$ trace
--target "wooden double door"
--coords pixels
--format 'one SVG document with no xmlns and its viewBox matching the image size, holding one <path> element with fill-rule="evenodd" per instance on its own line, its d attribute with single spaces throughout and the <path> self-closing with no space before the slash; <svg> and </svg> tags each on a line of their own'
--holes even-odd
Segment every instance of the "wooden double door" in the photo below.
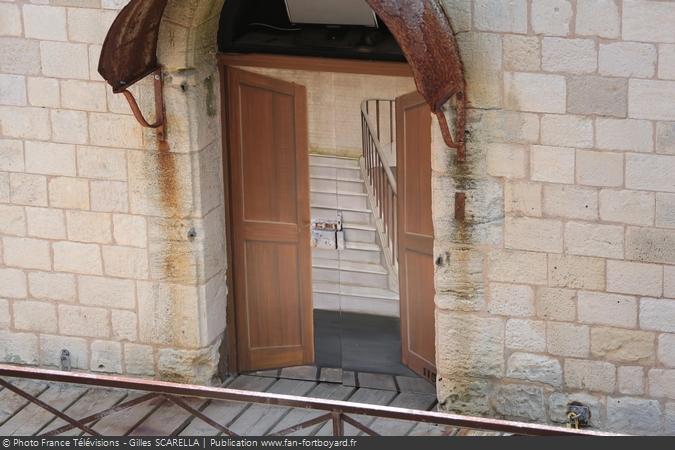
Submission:
<svg viewBox="0 0 675 450">
<path fill-rule="evenodd" d="M 303 86 L 228 67 L 224 72 L 226 92 L 225 113 L 228 154 L 225 163 L 229 203 L 228 216 L 230 227 L 230 275 L 233 280 L 230 314 L 236 319 L 227 324 L 235 328 L 234 336 L 237 368 L 239 372 L 311 364 L 314 360 L 314 344 L 311 269 L 308 141 L 306 92 Z M 435 369 L 433 260 L 432 256 L 433 230 L 431 224 L 430 145 L 430 111 L 417 93 L 397 99 L 397 130 L 399 205 L 398 211 L 400 254 L 402 359 L 411 369 L 430 378 Z"/>
</svg>

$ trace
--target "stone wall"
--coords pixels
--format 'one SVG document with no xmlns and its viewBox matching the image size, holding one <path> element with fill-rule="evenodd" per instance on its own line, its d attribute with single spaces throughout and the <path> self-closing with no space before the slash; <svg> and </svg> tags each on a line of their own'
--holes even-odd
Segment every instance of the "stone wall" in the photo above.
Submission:
<svg viewBox="0 0 675 450">
<path fill-rule="evenodd" d="M 564 422 L 566 403 L 575 399 L 592 407 L 594 426 L 624 432 L 675 433 L 675 142 L 675 2 L 631 0 L 444 0 L 463 53 L 470 102 L 468 162 L 457 164 L 436 135 L 433 167 L 437 309 L 437 356 L 439 367 L 439 399 L 444 409 L 522 420 Z M 455 223 L 450 193 L 455 190 L 467 191 L 467 223 Z"/>
<path fill-rule="evenodd" d="M 215 374 L 225 322 L 225 257 L 219 122 L 219 80 L 213 57 L 220 3 L 170 1 L 162 31 L 161 58 L 167 69 L 166 95 L 170 152 L 158 152 L 153 132 L 145 132 L 137 124 L 122 96 L 114 95 L 96 71 L 102 41 L 123 0 L 57 0 L 33 2 L 0 0 L 0 357 L 5 361 L 58 368 L 61 349 L 70 350 L 73 368 L 208 383 Z M 134 89 L 145 111 L 152 115 L 153 91 L 142 84 Z M 203 37 L 209 45 L 196 45 L 195 33 Z M 199 57 L 210 61 L 208 65 L 195 63 Z M 190 229 L 196 230 L 196 238 L 187 237 Z"/>
</svg>

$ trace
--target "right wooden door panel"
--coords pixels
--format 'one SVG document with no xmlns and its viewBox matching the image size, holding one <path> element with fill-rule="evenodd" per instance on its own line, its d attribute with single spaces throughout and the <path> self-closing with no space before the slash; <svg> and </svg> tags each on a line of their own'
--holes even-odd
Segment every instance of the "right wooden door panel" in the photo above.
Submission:
<svg viewBox="0 0 675 450">
<path fill-rule="evenodd" d="M 433 227 L 431 211 L 431 111 L 421 95 L 415 92 L 396 99 L 396 136 L 398 207 L 398 245 L 402 346 L 402 361 L 413 371 L 435 382 L 436 373 L 435 356 L 435 324 L 433 242 Z"/>
<path fill-rule="evenodd" d="M 245 371 L 311 364 L 314 357 L 311 285 L 310 225 L 306 95 L 305 87 L 228 67 L 228 119 L 230 187 L 230 212 L 233 229 L 234 300 L 236 315 L 237 348 L 239 371 Z"/>
</svg>

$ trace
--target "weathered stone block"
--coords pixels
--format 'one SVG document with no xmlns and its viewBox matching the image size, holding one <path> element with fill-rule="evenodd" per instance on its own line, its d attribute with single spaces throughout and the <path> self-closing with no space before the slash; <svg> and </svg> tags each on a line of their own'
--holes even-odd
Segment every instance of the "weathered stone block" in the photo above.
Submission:
<svg viewBox="0 0 675 450">
<path fill-rule="evenodd" d="M 629 395 L 640 395 L 644 394 L 645 386 L 645 377 L 644 368 L 640 366 L 623 366 L 618 368 L 618 388 L 619 392 Z"/>
<path fill-rule="evenodd" d="M 72 369 L 80 369 L 89 370 L 89 347 L 88 342 L 84 339 L 80 338 L 51 335 L 43 335 L 40 336 L 40 364 L 46 366 L 60 368 L 62 363 L 60 359 L 62 350 L 68 350 L 70 355 Z"/>
<path fill-rule="evenodd" d="M 49 125 L 49 114 L 48 110 L 41 108 L 10 106 L 0 106 L 0 123 L 2 127 L 4 137 L 24 139 L 46 140 L 50 139 L 51 133 Z"/>
<path fill-rule="evenodd" d="M 626 157 L 626 187 L 635 189 L 661 191 L 662 192 L 675 192 L 675 180 L 671 175 L 670 170 L 675 169 L 675 156 L 656 155 L 644 154 L 628 154 Z"/>
<path fill-rule="evenodd" d="M 26 219 L 23 207 L 18 206 L 8 205 L 0 205 L 0 233 L 7 235 L 24 236 L 26 233 Z"/>
<path fill-rule="evenodd" d="M 78 176 L 97 179 L 124 181 L 126 180 L 126 160 L 125 151 L 116 149 L 93 147 L 84 147 L 80 146 L 77 150 Z"/>
<path fill-rule="evenodd" d="M 578 294 L 578 314 L 580 323 L 586 323 L 617 326 L 619 327 L 634 328 L 637 324 L 637 317 L 638 313 L 637 302 L 635 298 L 630 296 L 594 292 L 580 291 Z"/>
<path fill-rule="evenodd" d="M 656 2 L 640 0 L 625 0 L 623 3 L 623 32 L 622 36 L 624 40 L 650 42 L 666 42 L 670 43 L 675 42 L 675 30 L 667 26 L 675 21 L 675 4 L 668 2 Z"/>
<path fill-rule="evenodd" d="M 624 231 L 622 226 L 585 223 L 568 222 L 565 226 L 565 240 L 566 252 L 573 255 L 605 257 L 608 258 L 623 258 L 624 242 Z"/>
<path fill-rule="evenodd" d="M 8 298 L 23 298 L 27 296 L 27 288 L 26 275 L 22 270 L 7 268 L 0 268 L 0 296 Z"/>
<path fill-rule="evenodd" d="M 81 304 L 93 306 L 100 306 L 110 308 L 123 308 L 134 309 L 136 304 L 135 299 L 135 285 L 133 281 L 120 279 L 88 276 L 80 276 L 78 282 L 79 300 Z"/>
<path fill-rule="evenodd" d="M 61 82 L 61 103 L 64 108 L 78 110 L 104 112 L 107 110 L 106 88 L 105 83 L 99 82 L 72 80 L 65 80 Z"/>
<path fill-rule="evenodd" d="M 10 199 L 12 203 L 30 206 L 47 206 L 47 179 L 45 176 L 20 173 L 10 173 Z"/>
<path fill-rule="evenodd" d="M 547 284 L 546 261 L 546 255 L 541 253 L 514 251 L 505 250 L 490 252 L 488 264 L 488 278 L 491 280 L 512 283 L 524 283 L 542 285 Z"/>
<path fill-rule="evenodd" d="M 198 289 L 193 286 L 184 286 L 172 284 L 145 282 L 137 282 L 137 292 L 139 329 L 139 340 L 144 343 L 153 343 L 195 348 L 199 345 L 200 340 L 199 327 L 199 310 Z"/>
<path fill-rule="evenodd" d="M 88 60 L 88 52 L 86 44 L 81 44 L 61 42 L 40 41 L 40 51 L 42 67 L 42 74 L 49 77 L 69 79 L 81 79 L 85 80 L 89 79 Z"/>
<path fill-rule="evenodd" d="M 26 214 L 27 230 L 29 236 L 48 239 L 65 239 L 66 235 L 65 217 L 62 210 L 46 208 L 26 207 Z"/>
<path fill-rule="evenodd" d="M 523 182 L 517 181 L 507 181 L 504 185 L 504 204 L 505 212 L 525 215 L 530 216 L 540 217 L 542 213 L 542 185 L 538 183 Z"/>
<path fill-rule="evenodd" d="M 58 271 L 76 273 L 95 275 L 102 275 L 102 260 L 99 246 L 94 244 L 86 244 L 60 241 L 52 244 L 54 263 L 54 270 Z"/>
<path fill-rule="evenodd" d="M 50 78 L 36 77 L 27 77 L 27 86 L 28 102 L 33 106 L 55 108 L 60 108 L 60 92 L 58 80 Z"/>
<path fill-rule="evenodd" d="M 542 67 L 544 71 L 553 72 L 560 72 L 577 74 L 590 73 L 595 72 L 597 68 L 597 51 L 595 46 L 595 42 L 591 39 L 570 39 L 549 37 L 545 37 L 542 42 Z"/>
<path fill-rule="evenodd" d="M 91 206 L 94 211 L 115 212 L 128 212 L 129 208 L 128 191 L 128 186 L 126 182 L 110 181 L 91 181 Z"/>
<path fill-rule="evenodd" d="M 2 3 L 0 6 L 0 36 L 21 36 L 23 28 L 21 18 L 21 13 L 18 5 L 11 3 Z"/>
<path fill-rule="evenodd" d="M 539 141 L 539 133 L 540 129 L 539 118 L 535 113 L 522 113 L 513 111 L 493 110 L 476 112 L 469 116 L 467 124 L 472 136 L 479 142 L 483 141 L 492 142 L 531 143 L 535 143 Z"/>
<path fill-rule="evenodd" d="M 630 260 L 656 263 L 675 264 L 675 230 L 648 228 L 628 227 L 626 234 L 626 259 Z"/>
<path fill-rule="evenodd" d="M 435 286 L 437 295 L 435 299 L 437 307 L 443 309 L 466 311 L 472 311 L 483 310 L 485 306 L 484 265 L 484 254 L 480 252 L 461 249 L 452 249 L 444 253 L 440 259 L 443 264 L 436 266 Z"/>
<path fill-rule="evenodd" d="M 649 332 L 621 329 L 617 328 L 593 327 L 591 330 L 591 354 L 598 358 L 622 363 L 641 364 L 653 364 L 655 360 L 655 335 Z"/>
<path fill-rule="evenodd" d="M 513 217 L 505 219 L 505 229 L 504 233 L 505 247 L 515 249 L 537 251 L 556 253 L 561 253 L 563 249 L 563 241 L 562 237 L 563 233 L 561 222 L 557 220 L 522 217 L 518 218 Z"/>
<path fill-rule="evenodd" d="M 559 183 L 574 183 L 574 176 L 575 154 L 574 149 L 570 148 L 538 146 L 532 146 L 530 153 L 531 157 L 530 161 L 531 179 L 537 181 L 545 181 Z"/>
<path fill-rule="evenodd" d="M 646 192 L 627 190 L 616 190 L 604 189 L 600 191 L 600 217 L 603 221 L 614 222 L 636 225 L 650 225 L 654 223 L 654 194 Z M 659 194 L 656 194 L 656 202 L 657 224 L 658 226 L 659 198 Z M 675 217 L 673 217 L 673 225 L 675 228 Z"/>
<path fill-rule="evenodd" d="M 487 166 L 488 174 L 496 177 L 517 178 L 522 178 L 526 176 L 526 170 L 528 155 L 527 150 L 524 145 L 512 144 L 489 144 L 487 151 Z"/>
<path fill-rule="evenodd" d="M 582 393 L 565 394 L 565 393 L 556 392 L 551 394 L 548 400 L 549 413 L 549 417 L 552 422 L 563 424 L 568 422 L 567 413 L 567 407 L 570 402 L 579 402 L 589 407 L 591 411 L 591 426 L 600 428 L 604 425 L 605 419 L 605 402 L 603 397 Z"/>
<path fill-rule="evenodd" d="M 437 385 L 439 404 L 439 408 L 451 412 L 476 415 L 489 415 L 491 411 L 489 400 L 489 383 L 485 380 L 465 378 L 457 379 L 443 377 L 438 380 Z"/>
<path fill-rule="evenodd" d="M 540 40 L 534 36 L 512 35 L 503 35 L 503 59 L 504 69 L 510 71 L 539 71 L 541 67 L 541 47 Z"/>
<path fill-rule="evenodd" d="M 627 91 L 628 85 L 626 79 L 592 76 L 579 76 L 568 79 L 567 111 L 576 114 L 589 115 L 593 114 L 607 116 L 622 117 L 626 117 L 627 111 Z"/>
<path fill-rule="evenodd" d="M 66 17 L 65 8 L 61 7 L 37 5 L 23 5 L 23 19 L 26 37 L 41 40 L 67 41 Z"/>
<path fill-rule="evenodd" d="M 598 216 L 598 194 L 597 190 L 575 186 L 557 185 L 545 185 L 543 192 L 543 210 L 545 215 L 550 216 L 555 216 L 563 218 L 591 220 L 597 220 Z"/>
<path fill-rule="evenodd" d="M 96 372 L 117 373 L 122 373 L 122 347 L 120 343 L 108 341 L 98 341 L 98 340 L 91 343 L 91 370 Z"/>
<path fill-rule="evenodd" d="M 23 142 L 19 140 L 0 139 L 0 170 L 10 172 L 22 172 L 25 170 L 23 148 Z"/>
<path fill-rule="evenodd" d="M 472 377 L 502 376 L 504 372 L 504 323 L 501 319 L 464 314 L 460 315 L 455 314 L 437 313 L 437 325 L 439 332 L 437 339 L 438 369 L 441 374 L 452 377 Z"/>
<path fill-rule="evenodd" d="M 541 122 L 541 142 L 546 145 L 567 147 L 584 148 L 589 148 L 593 147 L 594 133 L 592 119 L 588 117 L 575 115 L 543 115 Z"/>
<path fill-rule="evenodd" d="M 628 111 L 628 116 L 632 118 L 658 120 L 675 120 L 675 81 L 663 81 L 632 79 L 629 82 Z"/>
<path fill-rule="evenodd" d="M 607 426 L 610 431 L 623 432 L 629 431 L 634 433 L 654 435 L 661 431 L 661 423 L 662 419 L 661 406 L 657 400 L 650 400 L 629 397 L 613 398 L 609 397 L 607 400 Z"/>
<path fill-rule="evenodd" d="M 124 344 L 124 354 L 125 368 L 127 373 L 134 375 L 149 376 L 153 376 L 155 372 L 154 352 L 151 346 L 127 343 L 128 344 Z"/>
<path fill-rule="evenodd" d="M 675 333 L 675 300 L 646 298 L 642 298 L 640 302 L 640 328 L 646 330 L 650 330 Z"/>
<path fill-rule="evenodd" d="M 601 37 L 610 39 L 619 37 L 621 28 L 621 20 L 619 8 L 615 0 L 577 0 L 576 31 L 577 35 L 588 35 Z"/>
<path fill-rule="evenodd" d="M 2 239 L 4 262 L 6 266 L 28 269 L 51 270 L 51 259 L 48 241 L 36 239 L 15 237 L 5 237 Z"/>
<path fill-rule="evenodd" d="M 551 286 L 564 287 L 575 289 L 602 290 L 605 288 L 605 262 L 603 259 L 580 256 L 549 254 L 548 259 L 549 281 Z"/>
<path fill-rule="evenodd" d="M 105 244 L 112 242 L 111 218 L 110 214 L 102 213 L 96 213 L 84 211 L 66 211 L 66 219 L 68 235 L 68 240 L 91 243 L 100 243 Z"/>
<path fill-rule="evenodd" d="M 584 325 L 579 325 L 571 323 L 553 322 L 547 322 L 547 342 L 548 352 L 554 355 L 573 357 L 583 357 L 588 356 L 590 349 L 589 327 Z"/>
<path fill-rule="evenodd" d="M 97 337 L 102 338 L 109 337 L 110 333 L 109 311 L 105 309 L 70 305 L 62 305 L 58 305 L 59 325 L 59 330 L 61 334 L 86 337 Z"/>
<path fill-rule="evenodd" d="M 52 140 L 58 142 L 76 144 L 84 144 L 88 143 L 89 137 L 87 125 L 87 113 L 82 111 L 75 111 L 59 109 L 51 111 L 50 115 L 52 126 Z"/>
<path fill-rule="evenodd" d="M 89 130 L 91 143 L 95 146 L 137 149 L 142 147 L 142 137 L 140 127 L 132 116 L 119 114 L 99 113 L 91 113 L 89 116 Z"/>
<path fill-rule="evenodd" d="M 652 397 L 661 398 L 665 397 L 671 399 L 675 399 L 675 370 L 661 369 L 649 369 L 648 376 L 649 395 Z"/>
<path fill-rule="evenodd" d="M 70 274 L 64 274 L 44 272 L 29 272 L 28 279 L 30 295 L 37 299 L 46 299 L 69 302 L 74 302 L 76 299 L 76 285 L 75 276 Z"/>
<path fill-rule="evenodd" d="M 623 261 L 617 261 L 609 260 L 607 263 L 607 291 L 612 292 L 640 295 L 653 296 L 660 296 L 663 290 L 663 271 L 662 266 L 653 264 L 646 264 Z"/>
<path fill-rule="evenodd" d="M 143 249 L 117 246 L 104 246 L 102 250 L 103 251 L 104 271 L 106 275 L 136 279 L 147 279 L 149 274 L 147 250 Z"/>
<path fill-rule="evenodd" d="M 596 146 L 602 149 L 627 151 L 636 152 L 652 152 L 654 148 L 653 129 L 653 125 L 650 121 L 630 119 L 618 119 L 597 117 L 596 122 Z"/>
<path fill-rule="evenodd" d="M 531 8 L 531 23 L 533 31 L 537 34 L 541 34 L 559 36 L 566 36 L 569 34 L 570 24 L 573 14 L 571 3 L 567 0 L 533 0 Z"/>
<path fill-rule="evenodd" d="M 138 326 L 137 315 L 135 312 L 122 310 L 112 309 L 111 314 L 112 338 L 119 340 L 129 341 L 134 342 L 138 340 Z"/>
<path fill-rule="evenodd" d="M 536 294 L 536 308 L 537 316 L 543 319 L 565 321 L 574 321 L 576 318 L 576 293 L 574 290 L 553 288 L 538 288 Z"/>
<path fill-rule="evenodd" d="M 497 385 L 491 397 L 494 406 L 495 412 L 506 418 L 531 421 L 545 421 L 545 414 L 543 388 L 529 385 L 508 385 Z"/>
<path fill-rule="evenodd" d="M 508 72 L 504 74 L 504 87 L 506 107 L 513 110 L 520 111 L 552 113 L 564 113 L 566 108 L 566 85 L 564 77 L 557 75 L 553 75 L 517 72 Z"/>
<path fill-rule="evenodd" d="M 119 245 L 143 248 L 147 247 L 147 225 L 145 217 L 120 214 L 113 214 L 113 231 L 115 242 Z"/>
<path fill-rule="evenodd" d="M 618 187 L 623 184 L 624 172 L 624 156 L 620 153 L 615 153 L 581 150 L 577 150 L 576 155 L 576 178 L 578 183 L 591 186 L 614 187 Z"/>
<path fill-rule="evenodd" d="M 50 303 L 24 300 L 22 301 L 16 301 L 13 308 L 14 324 L 16 329 L 24 331 L 32 331 L 44 333 L 57 333 L 57 322 L 56 309 L 54 305 Z"/>
<path fill-rule="evenodd" d="M 518 319 L 509 319 L 506 324 L 505 338 L 507 347 L 512 349 L 536 352 L 544 352 L 546 348 L 546 326 L 545 322 L 541 321 Z"/>
<path fill-rule="evenodd" d="M 60 177 L 50 179 L 49 184 L 49 198 L 50 206 L 58 208 L 77 209 L 89 209 L 89 184 L 87 180 L 74 178 Z"/>
<path fill-rule="evenodd" d="M 657 353 L 659 362 L 664 365 L 671 368 L 675 367 L 675 334 L 663 334 L 659 336 L 658 343 L 658 348 Z"/>
<path fill-rule="evenodd" d="M 675 79 L 675 45 L 671 44 L 660 44 L 659 47 L 659 61 L 658 78 L 663 79 L 668 79 L 672 80 Z"/>
<path fill-rule="evenodd" d="M 622 77 L 651 78 L 655 74 L 656 68 L 657 53 L 655 45 L 633 42 L 614 42 L 616 43 L 601 44 L 599 48 L 599 73 L 602 75 Z"/>
<path fill-rule="evenodd" d="M 68 8 L 68 37 L 70 41 L 91 43 L 92 44 L 102 44 L 108 29 L 116 16 L 116 12 L 96 9 L 72 8 Z"/>
<path fill-rule="evenodd" d="M 26 81 L 24 76 L 14 75 L 0 74 L 0 105 L 21 106 L 26 105 Z M 0 10 L 2 6 L 0 3 Z"/>
<path fill-rule="evenodd" d="M 656 193 L 656 214 L 655 223 L 657 227 L 675 228 L 675 194 Z M 647 223 L 646 225 L 651 225 L 651 223 Z"/>
<path fill-rule="evenodd" d="M 524 353 L 514 353 L 508 358 L 507 369 L 507 377 L 520 379 L 548 384 L 554 387 L 561 387 L 563 378 L 562 369 L 559 360 L 547 356 Z"/>
<path fill-rule="evenodd" d="M 500 0 L 476 0 L 474 4 L 473 17 L 474 25 L 477 29 L 487 31 L 525 33 L 527 32 L 527 2 L 524 0 L 513 0 L 508 2 L 504 2 Z"/>
<path fill-rule="evenodd" d="M 40 49 L 39 42 L 17 37 L 0 37 L 0 72 L 11 74 L 31 75 L 35 75 L 39 73 L 41 69 L 40 62 Z"/>
<path fill-rule="evenodd" d="M 492 314 L 521 317 L 533 316 L 534 312 L 534 293 L 531 287 L 523 285 L 516 285 L 496 283 L 490 284 L 490 302 L 488 311 Z"/>
<path fill-rule="evenodd" d="M 8 363 L 34 365 L 38 364 L 38 339 L 36 335 L 31 333 L 18 333 L 4 330 L 0 330 L 0 348 L 2 348 L 2 355 L 0 355 L 1 360 Z"/>
<path fill-rule="evenodd" d="M 614 391 L 616 383 L 616 369 L 614 365 L 606 362 L 575 359 L 566 359 L 564 364 L 565 382 L 566 386 L 570 388 L 609 393 Z"/>
<path fill-rule="evenodd" d="M 203 349 L 195 350 L 160 349 L 158 357 L 158 366 L 159 374 L 162 379 L 178 382 L 186 382 L 202 384 L 211 384 L 217 375 L 219 356 L 218 350 L 219 346 L 218 344 Z"/>
</svg>

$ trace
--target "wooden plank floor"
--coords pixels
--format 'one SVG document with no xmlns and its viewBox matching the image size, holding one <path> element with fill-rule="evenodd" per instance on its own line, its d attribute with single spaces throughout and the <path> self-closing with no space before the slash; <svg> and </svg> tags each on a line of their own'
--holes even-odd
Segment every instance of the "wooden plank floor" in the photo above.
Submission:
<svg viewBox="0 0 675 450">
<path fill-rule="evenodd" d="M 222 385 L 230 388 L 409 408 L 425 410 L 436 410 L 436 399 L 433 387 L 425 380 L 376 374 L 346 373 L 340 378 L 334 368 L 329 372 L 305 367 L 243 375 L 228 380 Z M 98 433 L 107 436 L 133 435 L 138 436 L 213 436 L 222 434 L 216 428 L 167 400 L 156 398 L 106 416 L 88 425 Z M 272 434 L 325 414 L 317 411 L 266 405 L 187 398 L 184 402 L 238 435 L 257 436 Z M 36 382 L 21 380 L 9 380 L 48 404 L 76 419 L 87 417 L 140 396 L 138 392 Z M 36 405 L 31 404 L 6 388 L 0 391 L 0 435 L 38 435 L 65 426 L 66 422 Z M 396 420 L 353 415 L 354 419 L 383 435 L 461 435 L 484 434 L 480 431 L 463 432 L 453 428 Z M 332 423 L 319 423 L 293 433 L 294 436 L 331 436 Z M 361 431 L 349 424 L 345 424 L 345 435 L 364 435 Z M 81 429 L 68 430 L 64 435 L 82 435 Z"/>
</svg>

